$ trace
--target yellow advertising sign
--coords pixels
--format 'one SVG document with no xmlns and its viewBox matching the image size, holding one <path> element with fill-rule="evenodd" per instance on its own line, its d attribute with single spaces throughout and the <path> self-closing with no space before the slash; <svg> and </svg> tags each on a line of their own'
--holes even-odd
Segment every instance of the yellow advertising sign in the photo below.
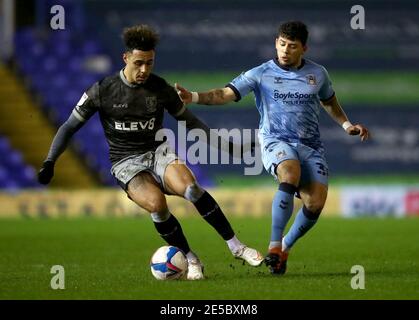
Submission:
<svg viewBox="0 0 419 320">
<path fill-rule="evenodd" d="M 147 213 L 127 198 L 126 194 L 119 189 L 110 188 L 108 189 L 86 190 L 71 191 L 67 190 L 57 191 L 24 191 L 12 194 L 8 193 L 0 193 L 0 218 L 14 217 L 43 218 L 75 217 L 86 216 L 109 217 L 133 217 Z M 250 216 L 257 217 L 271 214 L 271 208 L 272 200 L 276 190 L 271 188 L 249 189 L 228 189 L 218 188 L 209 191 L 216 200 L 227 216 Z M 167 200 L 170 211 L 179 216 L 196 215 L 196 209 L 191 203 L 182 198 L 173 196 L 167 196 Z M 323 215 L 339 214 L 339 202 L 338 190 L 330 190 L 326 206 L 323 211 Z M 301 207 L 301 202 L 296 198 L 295 211 Z"/>
</svg>

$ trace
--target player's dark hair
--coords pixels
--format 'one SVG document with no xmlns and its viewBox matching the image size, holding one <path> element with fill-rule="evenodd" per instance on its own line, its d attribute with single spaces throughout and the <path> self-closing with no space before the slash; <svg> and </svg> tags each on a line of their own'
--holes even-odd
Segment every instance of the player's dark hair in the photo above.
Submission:
<svg viewBox="0 0 419 320">
<path fill-rule="evenodd" d="M 159 40 L 159 35 L 154 29 L 147 25 L 141 24 L 143 25 L 138 25 L 127 28 L 124 29 L 123 34 L 123 40 L 127 51 L 131 51 L 135 49 L 139 50 L 146 51 L 154 50 Z"/>
<path fill-rule="evenodd" d="M 305 46 L 308 38 L 308 32 L 307 27 L 303 22 L 297 21 L 289 21 L 280 25 L 278 35 L 290 40 L 294 41 L 297 40 L 301 41 L 302 45 Z"/>
</svg>

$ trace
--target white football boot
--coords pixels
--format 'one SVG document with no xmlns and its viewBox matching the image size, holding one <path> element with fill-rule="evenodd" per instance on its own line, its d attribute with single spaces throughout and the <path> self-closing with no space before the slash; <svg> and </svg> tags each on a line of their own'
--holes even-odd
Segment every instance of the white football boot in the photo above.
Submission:
<svg viewBox="0 0 419 320">
<path fill-rule="evenodd" d="M 264 260 L 264 258 L 262 254 L 255 249 L 247 247 L 248 246 L 243 245 L 238 251 L 233 253 L 234 257 L 237 259 L 241 259 L 245 261 L 250 265 L 256 267 L 256 266 L 260 266 Z"/>
<path fill-rule="evenodd" d="M 198 258 L 194 258 L 192 259 L 188 259 L 188 263 L 187 280 L 200 280 L 204 279 L 203 271 L 204 267 Z"/>
</svg>

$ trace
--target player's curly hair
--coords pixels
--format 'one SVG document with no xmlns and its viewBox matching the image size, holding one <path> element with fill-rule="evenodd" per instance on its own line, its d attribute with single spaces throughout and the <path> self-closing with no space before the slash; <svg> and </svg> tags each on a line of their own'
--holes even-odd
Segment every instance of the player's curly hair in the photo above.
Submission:
<svg viewBox="0 0 419 320">
<path fill-rule="evenodd" d="M 307 27 L 303 22 L 299 21 L 289 21 L 280 25 L 278 34 L 288 39 L 293 41 L 298 40 L 300 40 L 303 46 L 306 45 L 308 37 L 308 32 Z"/>
<path fill-rule="evenodd" d="M 139 50 L 146 51 L 154 50 L 159 40 L 159 35 L 154 29 L 147 25 L 143 24 L 125 28 L 123 31 L 122 37 L 127 51 L 131 51 L 135 49 Z"/>
</svg>

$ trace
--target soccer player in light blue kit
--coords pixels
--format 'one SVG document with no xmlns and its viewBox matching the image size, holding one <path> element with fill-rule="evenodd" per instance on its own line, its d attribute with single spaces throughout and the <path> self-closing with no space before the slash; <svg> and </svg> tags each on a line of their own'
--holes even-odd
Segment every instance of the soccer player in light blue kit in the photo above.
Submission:
<svg viewBox="0 0 419 320">
<path fill-rule="evenodd" d="M 308 30 L 305 24 L 296 20 L 281 24 L 275 43 L 277 57 L 240 75 L 224 88 L 216 89 L 201 93 L 191 92 L 176 84 L 178 94 L 185 104 L 193 102 L 201 104 L 218 105 L 239 100 L 250 92 L 254 93 L 256 106 L 261 116 L 259 128 L 259 139 L 264 167 L 270 173 L 279 181 L 279 188 L 274 197 L 272 205 L 272 225 L 269 249 L 265 262 L 269 267 L 272 274 L 285 274 L 289 251 L 296 241 L 315 225 L 326 201 L 328 186 L 328 167 L 324 155 L 324 150 L 319 131 L 319 114 L 322 107 L 350 135 L 359 135 L 362 141 L 368 139 L 369 131 L 360 124 L 352 125 L 340 105 L 334 91 L 326 68 L 302 57 L 307 49 Z M 304 205 L 298 212 L 294 222 L 284 237 L 284 231 L 292 214 L 295 194 L 299 195 Z"/>
</svg>

